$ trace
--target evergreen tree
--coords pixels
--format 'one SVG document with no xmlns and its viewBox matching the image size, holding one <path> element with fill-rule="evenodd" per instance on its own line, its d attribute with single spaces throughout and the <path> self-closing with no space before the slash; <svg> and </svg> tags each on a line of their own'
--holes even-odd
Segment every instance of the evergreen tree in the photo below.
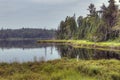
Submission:
<svg viewBox="0 0 120 80">
<path fill-rule="evenodd" d="M 96 9 L 94 5 L 94 4 L 91 3 L 89 7 L 88 8 L 90 14 L 87 15 L 89 16 L 95 16 L 96 14 Z"/>
<path fill-rule="evenodd" d="M 102 14 L 102 19 L 106 22 L 107 26 L 112 27 L 115 25 L 117 18 L 118 11 L 118 7 L 119 6 L 115 5 L 115 0 L 109 0 L 108 3 L 109 1 L 109 6 L 107 8 L 104 4 L 101 8 L 102 8 L 103 16 Z"/>
<path fill-rule="evenodd" d="M 89 13 L 86 17 L 79 16 L 77 20 L 77 21 L 76 23 L 76 19 L 75 15 L 72 17 L 67 16 L 65 20 L 61 22 L 59 28 L 57 32 L 59 35 L 58 37 L 61 39 L 85 39 L 93 41 L 105 41 L 111 39 L 115 39 L 113 38 L 118 37 L 119 33 L 119 31 L 114 31 L 113 29 L 117 21 L 118 13 L 118 7 L 115 3 L 115 0 L 109 0 L 109 5 L 107 6 L 106 7 L 104 3 L 102 7 L 101 6 L 101 10 L 97 11 L 96 10 L 95 5 L 91 3 L 88 7 Z M 77 26 L 78 24 L 78 28 Z"/>
<path fill-rule="evenodd" d="M 66 27 L 67 31 L 66 29 L 67 33 L 66 31 L 67 35 L 68 40 L 69 39 L 73 39 L 75 36 L 77 28 L 76 19 L 75 21 L 75 16 L 71 17 L 67 17 L 65 23 L 66 23 Z"/>
<path fill-rule="evenodd" d="M 78 27 L 82 26 L 83 20 L 83 16 L 79 16 L 77 20 Z"/>
<path fill-rule="evenodd" d="M 56 34 L 56 38 L 59 39 L 65 39 L 66 27 L 66 25 L 64 21 L 61 21 L 60 26 L 59 26 L 57 31 Z"/>
</svg>

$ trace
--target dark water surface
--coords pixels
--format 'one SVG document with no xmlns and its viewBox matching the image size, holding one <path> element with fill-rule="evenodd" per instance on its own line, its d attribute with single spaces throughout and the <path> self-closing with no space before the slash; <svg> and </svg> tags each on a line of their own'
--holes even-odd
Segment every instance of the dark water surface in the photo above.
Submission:
<svg viewBox="0 0 120 80">
<path fill-rule="evenodd" d="M 14 62 L 27 62 L 31 61 L 29 62 L 38 61 L 46 61 L 50 60 L 61 59 L 62 57 L 66 57 L 71 59 L 72 58 L 83 59 L 87 60 L 94 59 L 94 60 L 101 59 L 116 59 L 120 60 L 120 51 L 106 51 L 102 50 L 88 49 L 83 48 L 79 49 L 74 48 L 70 46 L 57 44 L 39 44 L 35 42 L 37 41 L 31 40 L 21 40 L 19 41 L 0 41 L 0 62 L 9 62 L 7 63 Z"/>
</svg>

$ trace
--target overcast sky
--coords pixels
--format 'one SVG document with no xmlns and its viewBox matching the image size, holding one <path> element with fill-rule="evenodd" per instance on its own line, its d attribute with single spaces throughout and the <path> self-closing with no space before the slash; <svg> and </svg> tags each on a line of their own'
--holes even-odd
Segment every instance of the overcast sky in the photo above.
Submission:
<svg viewBox="0 0 120 80">
<path fill-rule="evenodd" d="M 61 20 L 64 20 L 66 16 L 73 16 L 74 12 L 78 17 L 80 15 L 85 16 L 87 13 L 88 12 L 87 9 L 90 3 L 94 3 L 97 8 L 101 6 L 103 3 L 107 3 L 108 0 L 0 0 L 0 28 L 11 28 L 13 29 L 26 27 L 27 28 L 41 28 L 56 29 L 58 26 Z"/>
</svg>

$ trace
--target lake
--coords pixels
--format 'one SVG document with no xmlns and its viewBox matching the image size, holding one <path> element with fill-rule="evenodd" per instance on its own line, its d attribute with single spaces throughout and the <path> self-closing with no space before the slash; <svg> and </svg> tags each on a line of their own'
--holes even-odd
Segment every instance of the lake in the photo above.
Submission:
<svg viewBox="0 0 120 80">
<path fill-rule="evenodd" d="M 67 57 L 68 59 L 75 58 L 85 60 L 89 60 L 94 59 L 92 60 L 105 59 L 116 59 L 120 60 L 120 51 L 113 51 L 105 50 L 89 49 L 81 48 L 77 49 L 79 48 L 74 48 L 71 46 L 60 44 L 41 44 L 35 43 L 38 41 L 32 40 L 20 40 L 18 41 L 0 41 L 0 62 L 8 62 L 6 63 L 19 62 L 21 63 L 26 62 L 43 61 L 45 61 L 59 59 L 64 58 L 62 57 Z"/>
</svg>

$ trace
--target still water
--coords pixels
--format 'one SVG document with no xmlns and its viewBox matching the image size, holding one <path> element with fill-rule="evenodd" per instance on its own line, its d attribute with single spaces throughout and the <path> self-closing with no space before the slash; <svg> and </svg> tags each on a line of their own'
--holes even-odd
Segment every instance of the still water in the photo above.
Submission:
<svg viewBox="0 0 120 80">
<path fill-rule="evenodd" d="M 0 62 L 9 62 L 7 63 L 16 62 L 26 62 L 41 61 L 45 61 L 49 60 L 60 59 L 61 57 L 58 53 L 58 52 L 54 46 L 53 44 L 37 44 L 36 41 L 30 40 L 25 40 L 23 41 L 0 41 Z"/>
<path fill-rule="evenodd" d="M 39 44 L 35 42 L 37 41 L 31 40 L 23 40 L 21 41 L 0 41 L 0 62 L 5 62 L 9 63 L 14 62 L 25 62 L 42 61 L 46 61 L 51 60 L 60 59 L 64 57 L 66 57 L 70 59 L 72 58 L 76 58 L 88 60 L 93 59 L 95 60 L 100 59 L 116 59 L 120 60 L 120 51 L 108 51 L 91 49 L 87 49 L 83 48 L 79 49 L 73 48 L 72 46 L 56 44 Z"/>
</svg>

